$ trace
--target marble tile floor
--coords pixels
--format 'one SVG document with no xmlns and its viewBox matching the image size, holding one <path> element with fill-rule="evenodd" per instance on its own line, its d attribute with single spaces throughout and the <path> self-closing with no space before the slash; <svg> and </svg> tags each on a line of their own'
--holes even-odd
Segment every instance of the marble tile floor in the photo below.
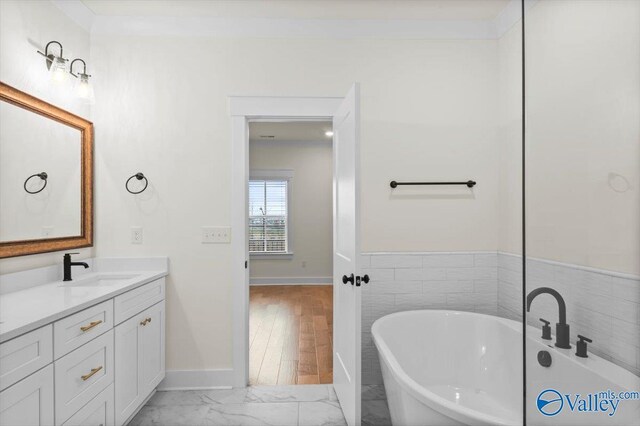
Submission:
<svg viewBox="0 0 640 426">
<path fill-rule="evenodd" d="M 383 385 L 362 385 L 362 426 L 391 426 L 391 421 L 386 396 L 385 390 Z"/>
<path fill-rule="evenodd" d="M 257 386 L 224 390 L 162 391 L 157 392 L 130 422 L 130 426 L 147 425 L 177 426 L 224 425 L 250 426 L 259 425 L 288 426 L 347 426 L 332 385 L 293 385 L 291 386 Z"/>
</svg>

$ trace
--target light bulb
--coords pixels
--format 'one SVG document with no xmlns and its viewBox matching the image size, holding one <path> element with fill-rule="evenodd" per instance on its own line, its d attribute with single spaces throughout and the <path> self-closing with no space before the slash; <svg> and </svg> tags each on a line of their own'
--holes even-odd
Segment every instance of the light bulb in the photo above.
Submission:
<svg viewBox="0 0 640 426">
<path fill-rule="evenodd" d="M 50 77 L 51 81 L 57 84 L 64 83 L 67 79 L 66 62 L 64 58 L 54 56 L 51 60 L 50 73 Z"/>
<path fill-rule="evenodd" d="M 89 81 L 89 75 L 85 74 L 79 74 L 78 79 L 76 82 L 74 90 L 76 96 L 86 102 L 86 103 L 93 104 L 95 99 L 94 96 L 94 91 L 92 86 Z"/>
</svg>

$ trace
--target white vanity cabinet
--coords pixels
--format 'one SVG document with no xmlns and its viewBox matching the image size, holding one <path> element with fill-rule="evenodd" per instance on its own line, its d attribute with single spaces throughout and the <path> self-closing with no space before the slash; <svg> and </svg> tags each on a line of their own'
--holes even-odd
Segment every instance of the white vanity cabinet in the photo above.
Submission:
<svg viewBox="0 0 640 426">
<path fill-rule="evenodd" d="M 105 426 L 114 424 L 114 385 L 112 384 L 96 397 L 88 403 L 64 423 L 63 426 Z"/>
<path fill-rule="evenodd" d="M 147 398 L 164 377 L 165 365 L 165 306 L 163 300 L 116 326 L 115 333 L 116 355 L 116 387 L 115 391 L 116 425 L 122 425 L 128 419 Z"/>
<path fill-rule="evenodd" d="M 108 300 L 98 299 L 94 305 L 57 317 L 53 322 L 15 337 L 0 344 L 0 426 L 36 425 L 77 426 L 109 426 L 126 424 L 153 392 L 165 375 L 165 279 L 160 278 L 118 294 Z"/>
<path fill-rule="evenodd" d="M 0 392 L 47 365 L 53 361 L 53 348 L 52 325 L 47 325 L 0 344 Z"/>
<path fill-rule="evenodd" d="M 22 335 L 0 345 L 0 425 L 52 425 L 54 421 L 54 375 L 52 363 L 53 359 L 52 326 L 48 325 Z"/>
<path fill-rule="evenodd" d="M 1 392 L 0 393 L 0 425 L 23 426 L 46 426 L 54 424 L 54 379 L 53 366 L 50 364 L 45 367 Z"/>
<path fill-rule="evenodd" d="M 54 362 L 55 378 L 55 398 L 56 424 L 61 425 L 75 413 L 88 403 L 103 390 L 113 383 L 114 375 L 114 351 L 113 329 L 93 340 L 58 360 Z"/>
</svg>

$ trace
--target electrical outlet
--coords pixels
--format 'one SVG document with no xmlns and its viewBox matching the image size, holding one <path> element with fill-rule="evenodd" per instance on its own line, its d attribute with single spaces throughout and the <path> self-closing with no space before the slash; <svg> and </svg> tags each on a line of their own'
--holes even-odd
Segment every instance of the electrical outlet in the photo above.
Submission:
<svg viewBox="0 0 640 426">
<path fill-rule="evenodd" d="M 131 227 L 131 243 L 134 244 L 142 244 L 143 240 L 143 231 L 142 227 Z"/>
<path fill-rule="evenodd" d="M 207 226 L 202 228 L 202 244 L 221 243 L 231 243 L 231 227 L 213 227 Z"/>
</svg>

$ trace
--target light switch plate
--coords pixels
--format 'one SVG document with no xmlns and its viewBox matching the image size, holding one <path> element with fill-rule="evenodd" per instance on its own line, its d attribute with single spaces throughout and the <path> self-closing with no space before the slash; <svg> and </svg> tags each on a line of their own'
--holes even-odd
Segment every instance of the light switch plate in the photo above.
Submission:
<svg viewBox="0 0 640 426">
<path fill-rule="evenodd" d="M 221 243 L 231 243 L 231 227 L 218 227 L 206 226 L 202 228 L 202 244 Z"/>
<path fill-rule="evenodd" d="M 131 243 L 134 244 L 142 244 L 143 240 L 143 231 L 142 227 L 131 227 Z"/>
</svg>

